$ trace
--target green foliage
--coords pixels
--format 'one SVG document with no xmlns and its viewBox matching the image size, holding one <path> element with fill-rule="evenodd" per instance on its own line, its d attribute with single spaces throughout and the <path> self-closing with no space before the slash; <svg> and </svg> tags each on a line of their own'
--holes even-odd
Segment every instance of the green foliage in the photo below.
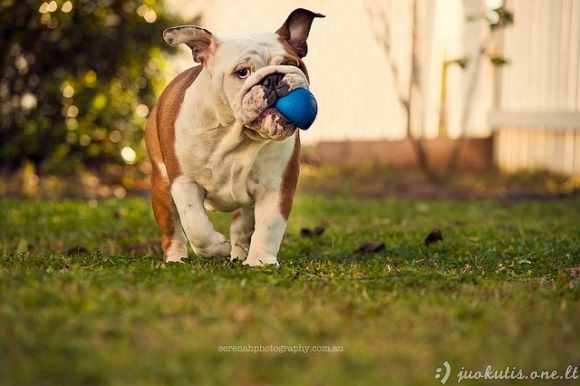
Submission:
<svg viewBox="0 0 580 386">
<path fill-rule="evenodd" d="M 494 57 L 490 57 L 490 59 L 491 63 L 495 66 L 503 66 L 509 64 L 509 60 L 504 57 L 500 56 L 492 56 Z"/>
<path fill-rule="evenodd" d="M 207 385 L 232 383 L 297 385 L 318 384 L 436 384 L 435 370 L 448 360 L 453 371 L 449 383 L 456 383 L 458 370 L 483 371 L 489 365 L 499 371 L 514 367 L 528 374 L 533 371 L 557 371 L 563 376 L 568 365 L 577 366 L 580 355 L 580 339 L 576 329 L 580 314 L 580 261 L 579 228 L 580 204 L 578 200 L 495 200 L 463 201 L 331 199 L 304 195 L 297 200 L 280 256 L 281 267 L 250 268 L 221 259 L 204 259 L 192 256 L 182 264 L 163 264 L 155 248 L 142 248 L 159 239 L 147 198 L 55 201 L 0 199 L 0 304 L 0 378 L 7 384 L 194 384 Z M 337 352 L 280 352 L 279 347 L 299 345 L 339 347 Z M 386 248 L 376 253 L 359 254 L 354 252 L 361 243 L 370 240 L 384 241 Z M 442 229 L 443 242 L 428 247 L 422 242 L 433 226 Z M 301 227 L 324 226 L 324 234 L 307 238 L 299 236 Z M 265 352 L 223 352 L 226 346 L 263 347 Z M 219 230 L 226 231 L 230 215 L 211 215 Z"/>
<path fill-rule="evenodd" d="M 493 16 L 490 18 L 488 15 L 487 19 L 489 23 L 491 29 L 501 29 L 511 25 L 514 23 L 514 14 L 504 6 L 502 6 L 492 11 Z"/>
<path fill-rule="evenodd" d="M 125 150 L 125 162 L 133 163 L 143 157 L 142 141 L 146 116 L 154 104 L 156 92 L 165 84 L 162 53 L 165 49 L 162 37 L 163 29 L 180 22 L 168 19 L 159 0 L 7 0 L 0 2 L 1 54 L 2 71 L 0 85 L 0 164 L 10 168 L 18 167 L 25 160 L 31 160 L 37 167 L 42 165 L 54 171 L 81 163 L 89 166 L 105 162 L 124 163 L 120 152 L 125 147 L 133 149 L 137 158 L 132 161 L 133 152 Z"/>
<path fill-rule="evenodd" d="M 505 57 L 489 53 L 489 49 L 493 41 L 493 38 L 495 33 L 513 25 L 514 21 L 514 14 L 503 4 L 496 9 L 487 9 L 485 13 L 480 15 L 468 15 L 465 19 L 469 22 L 478 22 L 484 20 L 489 31 L 487 37 L 483 41 L 479 49 L 479 56 L 484 55 L 488 57 L 492 65 L 499 67 L 509 64 L 509 60 Z M 451 60 L 447 63 L 455 63 L 465 70 L 470 60 L 467 56 L 459 59 Z"/>
<path fill-rule="evenodd" d="M 470 60 L 471 59 L 467 56 L 466 56 L 452 60 L 447 61 L 446 64 L 456 64 L 462 69 L 466 69 L 469 64 Z"/>
</svg>

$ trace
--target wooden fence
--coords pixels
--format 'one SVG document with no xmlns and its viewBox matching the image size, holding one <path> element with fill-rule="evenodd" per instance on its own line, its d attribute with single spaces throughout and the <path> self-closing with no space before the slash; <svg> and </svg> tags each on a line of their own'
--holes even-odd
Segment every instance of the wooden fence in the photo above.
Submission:
<svg viewBox="0 0 580 386">
<path fill-rule="evenodd" d="M 580 175 L 580 0 L 507 0 L 507 7 L 515 13 L 515 23 L 504 32 L 502 53 L 511 63 L 501 69 L 499 81 L 497 108 L 489 114 L 489 124 L 495 128 L 495 161 L 500 168 L 509 171 L 525 169 L 543 169 L 571 175 Z"/>
</svg>

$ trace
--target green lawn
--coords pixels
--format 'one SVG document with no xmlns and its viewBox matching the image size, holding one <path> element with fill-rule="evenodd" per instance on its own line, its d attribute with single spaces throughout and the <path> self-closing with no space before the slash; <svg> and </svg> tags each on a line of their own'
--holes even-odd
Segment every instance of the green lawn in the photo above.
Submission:
<svg viewBox="0 0 580 386">
<path fill-rule="evenodd" d="M 490 364 L 494 372 L 510 370 L 511 376 L 543 376 L 557 370 L 557 380 L 537 380 L 534 384 L 560 384 L 577 369 L 580 364 L 580 278 L 580 200 L 572 198 L 556 200 L 513 200 L 499 199 L 455 201 L 404 199 L 350 199 L 302 194 L 297 198 L 279 258 L 281 267 L 249 268 L 222 260 L 197 258 L 193 255 L 183 264 L 163 264 L 158 255 L 159 233 L 153 221 L 148 198 L 78 200 L 0 199 L 0 383 L 4 385 L 191 385 L 196 384 L 303 385 L 440 384 L 435 372 L 447 361 L 452 368 L 447 384 L 457 384 L 459 374 L 481 376 Z M 371 241 L 384 242 L 385 248 L 375 253 L 355 253 L 360 244 Z M 521 380 L 463 380 L 461 384 L 530 384 Z M 442 230 L 443 242 L 426 247 L 423 241 L 433 228 Z M 300 237 L 300 229 L 321 226 L 326 230 L 321 236 Z M 226 230 L 229 216 L 215 215 L 219 229 Z"/>
</svg>

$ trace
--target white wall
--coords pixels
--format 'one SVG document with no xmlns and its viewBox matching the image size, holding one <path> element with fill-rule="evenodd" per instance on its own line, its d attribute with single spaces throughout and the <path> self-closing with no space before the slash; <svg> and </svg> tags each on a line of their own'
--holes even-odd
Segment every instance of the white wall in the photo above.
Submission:
<svg viewBox="0 0 580 386">
<path fill-rule="evenodd" d="M 405 135 L 406 122 L 403 108 L 398 101 L 390 67 L 383 49 L 376 39 L 377 28 L 381 29 L 381 18 L 369 17 L 368 7 L 375 10 L 369 14 L 376 16 L 379 10 L 385 10 L 391 26 L 393 52 L 403 87 L 408 83 L 410 71 L 412 0 L 288 0 L 284 1 L 262 0 L 208 0 L 202 1 L 180 0 L 165 0 L 183 16 L 190 17 L 202 9 L 202 25 L 217 35 L 246 34 L 276 30 L 294 8 L 301 7 L 325 14 L 327 18 L 314 20 L 309 40 L 309 54 L 304 60 L 309 70 L 312 90 L 319 102 L 319 116 L 310 130 L 301 134 L 305 144 L 326 141 L 389 139 L 402 139 Z M 464 2 L 469 11 L 482 9 L 483 0 L 419 0 L 420 11 L 419 26 L 422 98 L 423 111 L 414 122 L 423 122 L 413 129 L 415 134 L 434 138 L 438 134 L 442 61 L 466 55 L 466 47 L 472 50 L 480 43 L 482 24 L 466 26 Z M 452 65 L 449 72 L 447 116 L 450 136 L 455 136 L 461 131 L 459 125 L 467 73 Z M 487 86 L 478 88 L 474 109 L 466 131 L 471 136 L 484 136 L 490 133 L 485 118 L 491 105 L 492 90 Z M 491 76 L 489 69 L 484 69 L 484 76 Z M 186 66 L 192 63 L 187 55 Z M 481 82 L 488 86 L 492 82 Z"/>
</svg>

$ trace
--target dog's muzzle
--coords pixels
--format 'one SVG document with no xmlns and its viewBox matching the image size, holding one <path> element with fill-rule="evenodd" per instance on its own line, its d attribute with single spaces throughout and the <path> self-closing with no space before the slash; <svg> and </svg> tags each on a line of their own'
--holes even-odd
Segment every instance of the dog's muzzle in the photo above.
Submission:
<svg viewBox="0 0 580 386">
<path fill-rule="evenodd" d="M 293 135 L 297 128 L 295 124 L 282 115 L 278 110 L 273 107 L 277 100 L 297 88 L 308 88 L 308 83 L 303 72 L 298 67 L 281 65 L 265 67 L 257 71 L 248 78 L 238 94 L 233 106 L 236 119 L 242 123 L 248 129 L 247 133 L 251 136 L 257 135 L 262 138 L 267 139 L 280 140 Z"/>
</svg>

